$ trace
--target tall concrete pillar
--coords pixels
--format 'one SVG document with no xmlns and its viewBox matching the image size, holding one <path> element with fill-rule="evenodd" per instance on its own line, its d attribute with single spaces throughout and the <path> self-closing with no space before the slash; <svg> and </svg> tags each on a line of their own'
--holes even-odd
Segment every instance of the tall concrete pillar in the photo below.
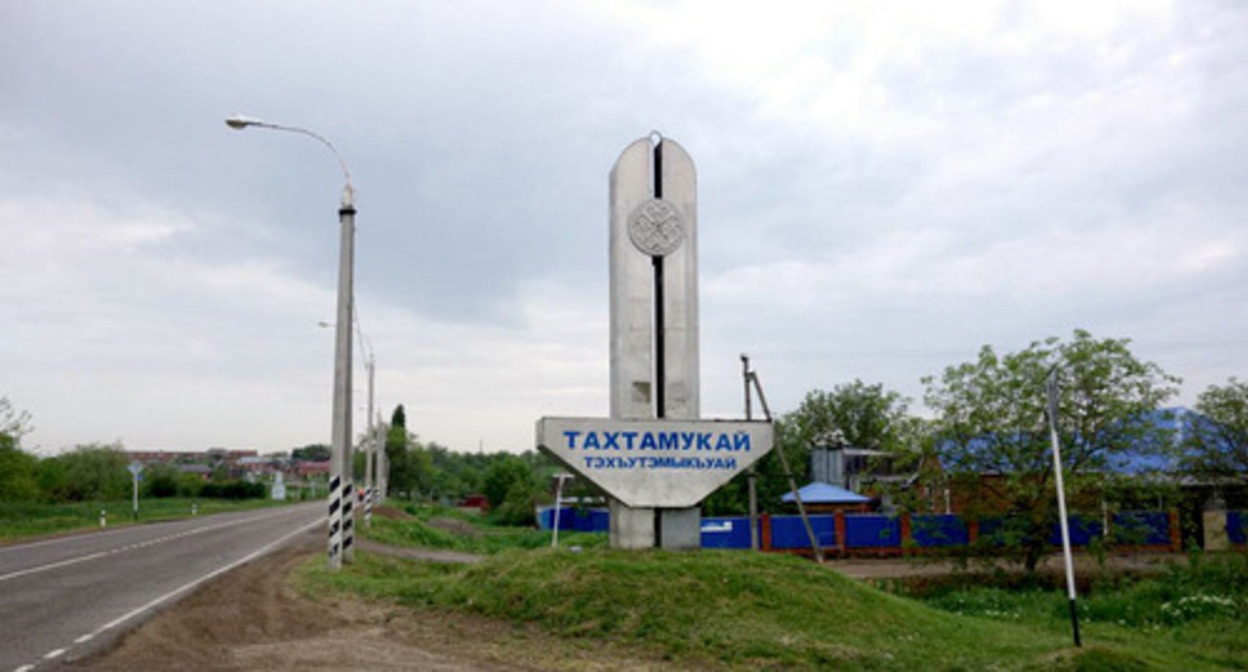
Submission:
<svg viewBox="0 0 1248 672">
<path fill-rule="evenodd" d="M 699 345 L 696 238 L 697 224 L 696 171 L 690 157 L 678 143 L 665 138 L 643 138 L 629 145 L 619 157 L 610 175 L 610 334 L 611 356 L 610 410 L 612 419 L 652 419 L 699 420 Z M 630 548 L 658 545 L 665 548 L 700 548 L 700 517 L 697 509 L 637 509 L 612 501 L 611 547 Z"/>
</svg>

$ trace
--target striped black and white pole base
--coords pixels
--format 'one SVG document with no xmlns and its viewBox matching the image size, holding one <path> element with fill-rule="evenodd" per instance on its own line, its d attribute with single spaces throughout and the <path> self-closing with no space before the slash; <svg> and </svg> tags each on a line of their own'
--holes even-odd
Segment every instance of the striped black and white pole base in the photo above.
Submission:
<svg viewBox="0 0 1248 672">
<path fill-rule="evenodd" d="M 341 479 L 338 475 L 331 479 L 329 486 L 328 525 L 328 561 L 330 569 L 336 569 L 341 566 L 342 558 L 342 526 L 343 518 L 342 514 Z"/>
<path fill-rule="evenodd" d="M 365 502 L 365 525 L 366 529 L 371 529 L 371 521 L 374 502 L 374 490 L 370 488 L 366 490 L 364 504 Z"/>
<path fill-rule="evenodd" d="M 354 510 L 355 492 L 353 483 L 346 483 L 342 488 L 342 541 L 343 557 L 346 562 L 354 561 Z"/>
</svg>

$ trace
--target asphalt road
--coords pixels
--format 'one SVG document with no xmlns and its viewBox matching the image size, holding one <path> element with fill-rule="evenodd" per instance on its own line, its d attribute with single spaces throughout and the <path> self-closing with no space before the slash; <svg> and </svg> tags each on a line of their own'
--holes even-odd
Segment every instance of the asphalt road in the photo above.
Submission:
<svg viewBox="0 0 1248 672">
<path fill-rule="evenodd" d="M 49 668 L 91 652 L 180 598 L 205 581 L 304 534 L 324 534 L 325 503 L 313 502 L 294 506 L 201 517 L 175 522 L 133 526 L 0 548 L 0 672 L 21 672 Z"/>
</svg>

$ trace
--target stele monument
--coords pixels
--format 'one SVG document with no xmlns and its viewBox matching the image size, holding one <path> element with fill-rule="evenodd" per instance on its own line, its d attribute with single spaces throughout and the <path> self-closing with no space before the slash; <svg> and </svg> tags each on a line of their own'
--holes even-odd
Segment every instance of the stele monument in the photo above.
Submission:
<svg viewBox="0 0 1248 672">
<path fill-rule="evenodd" d="M 536 426 L 537 446 L 607 493 L 610 500 L 610 544 L 612 548 L 697 549 L 701 545 L 700 501 L 766 454 L 773 446 L 773 426 L 766 422 L 700 420 L 696 173 L 692 159 L 678 143 L 655 134 L 632 143 L 621 154 L 610 173 L 610 418 L 543 417 Z"/>
</svg>

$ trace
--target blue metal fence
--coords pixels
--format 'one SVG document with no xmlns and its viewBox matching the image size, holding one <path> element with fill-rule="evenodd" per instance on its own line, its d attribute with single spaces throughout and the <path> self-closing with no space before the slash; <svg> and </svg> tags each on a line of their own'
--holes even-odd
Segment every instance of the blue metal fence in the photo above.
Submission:
<svg viewBox="0 0 1248 672">
<path fill-rule="evenodd" d="M 731 549 L 750 548 L 751 544 L 751 537 L 749 527 L 749 519 L 742 517 L 713 517 L 702 519 L 701 530 L 702 548 L 727 548 Z"/>
<path fill-rule="evenodd" d="M 1228 538 L 1233 544 L 1245 544 L 1247 535 L 1244 524 L 1248 524 L 1248 520 L 1245 516 L 1246 511 L 1228 511 L 1226 522 Z"/>
<path fill-rule="evenodd" d="M 860 515 L 844 515 L 845 523 L 846 547 L 851 549 L 862 548 L 899 548 L 901 544 L 901 533 L 900 518 L 881 515 L 858 514 Z"/>
<path fill-rule="evenodd" d="M 770 518 L 772 549 L 810 549 L 810 541 L 800 516 L 775 516 Z M 837 546 L 834 516 L 829 515 L 811 515 L 809 519 L 818 544 L 822 548 Z"/>
<path fill-rule="evenodd" d="M 845 540 L 838 544 L 835 514 L 810 515 L 811 525 L 821 548 L 842 548 L 849 551 L 897 552 L 904 546 L 925 549 L 946 548 L 963 546 L 971 542 L 970 524 L 959 515 L 917 514 L 910 516 L 909 544 L 903 537 L 902 517 L 876 514 L 843 514 Z M 1167 546 L 1171 543 L 1170 518 L 1168 512 L 1121 512 L 1111 519 L 1112 530 L 1118 543 L 1136 546 Z M 702 546 L 708 548 L 750 548 L 749 522 L 747 517 L 716 517 L 703 519 Z M 770 533 L 770 549 L 775 550 L 805 550 L 811 545 L 800 516 L 770 516 L 766 526 Z M 1085 547 L 1102 535 L 1102 520 L 1090 517 L 1071 517 L 1070 524 L 1072 547 Z M 1006 543 L 1007 520 L 999 517 L 978 520 L 978 540 L 1000 547 Z M 1228 530 L 1234 543 L 1243 543 L 1244 533 L 1239 512 L 1228 515 Z M 1060 527 L 1056 524 L 1046 537 L 1054 547 L 1061 544 Z M 1019 543 L 1020 539 L 1010 539 L 1008 543 Z M 764 526 L 760 521 L 760 539 Z"/>
<path fill-rule="evenodd" d="M 937 548 L 962 546 L 969 543 L 969 527 L 960 517 L 950 514 L 919 514 L 912 516 L 912 538 L 916 545 L 925 548 Z"/>
<path fill-rule="evenodd" d="M 876 514 L 848 514 L 843 516 L 845 537 L 843 547 L 848 550 L 878 549 L 895 552 L 904 544 L 901 517 Z M 920 549 L 958 547 L 971 542 L 968 522 L 958 515 L 916 514 L 910 517 L 910 543 Z M 1113 515 L 1111 529 L 1118 543 L 1147 546 L 1168 546 L 1170 542 L 1170 518 L 1166 512 L 1123 512 Z M 749 549 L 750 545 L 749 519 L 745 517 L 709 517 L 702 520 L 701 539 L 703 548 Z M 771 548 L 775 550 L 800 550 L 810 548 L 809 540 L 800 516 L 771 516 L 769 521 Z M 605 532 L 609 530 L 609 512 L 604 509 L 577 510 L 573 507 L 562 507 L 559 516 L 560 531 Z M 1072 517 L 1070 523 L 1072 546 L 1085 547 L 1103 533 L 1101 519 Z M 834 515 L 820 514 L 808 517 L 821 548 L 840 548 Z M 996 545 L 1003 545 L 1004 518 L 983 518 L 978 521 L 978 537 Z M 1227 534 L 1232 543 L 1245 544 L 1245 511 L 1230 511 L 1227 515 Z M 551 530 L 554 520 L 553 506 L 538 511 L 538 524 L 541 529 Z M 1060 545 L 1060 528 L 1055 525 L 1048 538 L 1049 544 Z"/>
<path fill-rule="evenodd" d="M 561 507 L 559 514 L 559 531 L 596 532 L 607 532 L 609 528 L 609 510 L 601 509 L 578 510 L 573 507 Z M 554 506 L 538 510 L 538 525 L 540 529 L 549 530 L 553 528 L 555 515 Z"/>
</svg>

